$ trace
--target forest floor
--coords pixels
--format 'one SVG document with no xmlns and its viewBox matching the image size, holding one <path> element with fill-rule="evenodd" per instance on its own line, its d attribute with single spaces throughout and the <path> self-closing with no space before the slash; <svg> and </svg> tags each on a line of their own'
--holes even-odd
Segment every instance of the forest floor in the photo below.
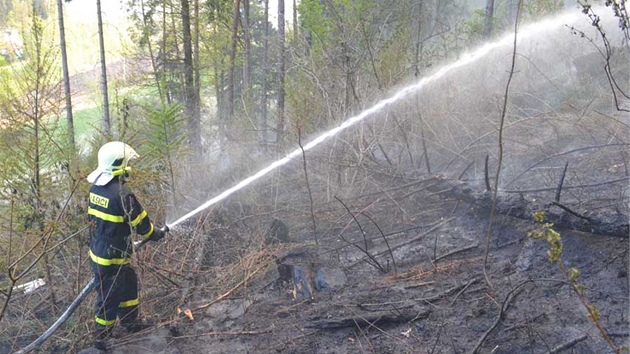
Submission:
<svg viewBox="0 0 630 354">
<path fill-rule="evenodd" d="M 189 290 L 180 309 L 191 308 L 194 320 L 183 315 L 173 315 L 173 307 L 160 314 L 161 325 L 147 332 L 114 341 L 113 353 L 480 353 L 612 353 L 610 347 L 589 317 L 585 308 L 556 263 L 551 263 L 547 255 L 549 246 L 545 240 L 533 240 L 526 235 L 537 227 L 534 222 L 503 215 L 495 215 L 486 269 L 488 283 L 483 275 L 489 214 L 486 208 L 461 202 L 443 192 L 431 192 L 425 181 L 406 179 L 395 182 L 390 178 L 374 189 L 388 193 L 365 193 L 353 201 L 353 210 L 369 210 L 369 219 L 359 212 L 340 221 L 343 211 L 331 213 L 333 202 L 313 210 L 319 223 L 328 222 L 328 230 L 319 232 L 316 247 L 307 221 L 300 230 L 291 228 L 290 242 L 264 248 L 271 261 L 253 263 L 242 282 L 221 291 L 207 292 L 200 284 L 211 287 L 217 278 L 196 279 L 197 288 Z M 599 321 L 616 347 L 629 343 L 628 238 L 590 234 L 568 230 L 558 230 L 562 237 L 563 253 L 561 258 L 566 267 L 579 269 L 578 283 L 584 286 L 583 298 L 600 312 Z M 246 223 L 236 222 L 225 229 L 225 237 L 237 236 Z M 312 280 L 303 282 L 301 275 Z"/>
<path fill-rule="evenodd" d="M 331 182 L 321 177 L 341 164 L 330 163 L 326 168 L 311 167 L 310 182 L 305 183 L 300 164 L 288 166 L 247 194 L 235 195 L 198 217 L 174 228 L 165 241 L 147 246 L 133 258 L 141 283 L 141 316 L 157 326 L 133 335 L 119 335 L 111 341 L 111 353 L 432 353 L 613 353 L 612 346 L 630 345 L 629 252 L 628 234 L 611 236 L 558 228 L 563 245 L 562 266 L 578 269 L 582 297 L 578 296 L 558 264 L 548 260 L 549 243 L 527 237 L 537 226 L 529 214 L 523 215 L 522 205 L 516 204 L 493 216 L 491 238 L 487 237 L 490 214 L 487 200 L 471 201 L 438 183 L 444 178 L 409 169 L 395 169 L 374 157 L 357 165 L 335 183 L 347 185 L 331 194 Z M 517 176 L 522 201 L 532 208 L 564 213 L 568 221 L 617 214 L 628 228 L 628 167 L 593 148 L 570 150 L 575 173 L 570 174 L 561 201 L 580 216 L 554 207 L 557 163 L 547 169 L 542 163 L 567 154 L 566 126 L 559 126 L 556 150 L 548 136 L 531 135 L 550 150 L 534 157 L 535 149 L 517 150 L 532 160 L 525 165 L 540 167 L 541 173 Z M 17 326 L 0 345 L 0 352 L 11 353 L 34 340 L 54 319 L 44 292 L 32 296 L 31 306 L 11 307 L 7 318 L 28 318 L 29 333 Z M 64 327 L 40 351 L 46 353 L 89 353 L 91 324 L 94 295 L 89 296 Z M 56 277 L 61 281 L 56 290 L 61 312 L 91 275 L 84 256 L 79 267 Z M 466 182 L 461 188 L 484 194 L 483 178 L 464 174 L 469 167 L 451 174 L 450 180 Z M 193 187 L 194 206 L 205 200 L 203 193 Z M 598 311 L 597 321 L 591 321 L 586 307 L 593 304 Z M 308 163 L 312 165 L 330 158 L 325 151 Z M 607 333 L 608 343 L 596 323 Z"/>
</svg>

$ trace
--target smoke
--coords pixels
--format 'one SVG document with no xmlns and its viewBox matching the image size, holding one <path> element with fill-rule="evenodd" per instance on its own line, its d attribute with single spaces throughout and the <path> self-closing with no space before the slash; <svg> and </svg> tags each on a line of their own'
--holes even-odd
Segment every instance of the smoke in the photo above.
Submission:
<svg viewBox="0 0 630 354">
<path fill-rule="evenodd" d="M 334 137 L 347 137 L 356 134 L 355 125 L 370 124 L 373 132 L 371 138 L 379 143 L 370 145 L 375 159 L 382 159 L 407 169 L 419 168 L 427 145 L 426 154 L 435 172 L 456 176 L 469 164 L 474 164 L 466 178 L 480 180 L 483 176 L 483 161 L 488 155 L 491 169 L 496 162 L 498 124 L 513 51 L 514 33 L 509 33 L 495 41 L 487 43 L 461 56 L 454 62 L 437 69 L 434 73 L 397 90 L 387 97 L 335 127 L 316 135 L 299 147 L 242 179 L 169 224 L 172 227 L 216 204 L 274 171 L 302 157 L 303 152 L 307 152 Z M 595 77 L 599 72 L 591 62 L 599 62 L 599 52 L 595 43 L 572 33 L 569 26 L 575 26 L 592 38 L 597 38 L 597 34 L 583 14 L 576 10 L 540 21 L 520 28 L 518 33 L 516 70 L 509 100 L 505 129 L 505 172 L 507 181 L 523 173 L 524 166 L 529 166 L 544 158 L 581 145 L 587 136 L 594 143 L 612 139 L 610 126 L 595 118 L 577 115 L 589 105 L 610 110 L 610 94 Z M 561 166 L 558 161 L 550 161 L 548 170 L 536 169 L 538 183 L 552 181 Z M 597 156 L 590 156 L 588 161 L 592 162 Z M 607 28 L 612 21 L 606 17 Z M 584 87 L 583 83 L 594 84 Z"/>
</svg>

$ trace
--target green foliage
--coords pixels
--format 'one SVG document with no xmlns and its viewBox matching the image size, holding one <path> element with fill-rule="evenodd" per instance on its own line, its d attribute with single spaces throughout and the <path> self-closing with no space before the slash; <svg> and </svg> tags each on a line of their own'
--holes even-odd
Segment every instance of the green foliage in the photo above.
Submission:
<svg viewBox="0 0 630 354">
<path fill-rule="evenodd" d="M 569 271 L 569 280 L 573 282 L 577 280 L 580 275 L 580 274 L 579 270 L 575 268 L 571 268 Z"/>
<path fill-rule="evenodd" d="M 525 18 L 534 20 L 557 13 L 563 10 L 564 6 L 564 1 L 550 0 L 533 0 L 524 2 Z"/>
<path fill-rule="evenodd" d="M 608 335 L 600 320 L 601 314 L 598 308 L 593 304 L 589 304 L 584 294 L 585 287 L 583 284 L 577 283 L 580 273 L 578 269 L 574 268 L 567 269 L 561 257 L 563 250 L 560 234 L 553 229 L 553 224 L 545 222 L 545 211 L 537 211 L 532 216 L 538 227 L 527 235 L 537 240 L 544 238 L 549 244 L 548 256 L 551 263 L 556 263 L 560 269 L 563 275 L 570 285 L 572 289 L 579 298 L 582 304 L 587 311 L 589 320 L 595 325 L 606 342 L 615 353 L 619 353 L 627 351 L 627 347 L 623 346 L 617 347 Z"/>
<path fill-rule="evenodd" d="M 179 165 L 178 160 L 184 156 L 183 148 L 186 142 L 186 119 L 182 114 L 184 107 L 180 104 L 176 103 L 169 105 L 164 105 L 159 108 L 145 108 L 145 118 L 146 126 L 139 131 L 143 143 L 138 148 L 142 157 L 141 164 L 151 171 L 156 172 L 160 172 L 158 175 L 168 176 L 168 179 L 162 181 L 170 186 L 171 192 L 175 187 L 175 170 Z"/>
<path fill-rule="evenodd" d="M 165 105 L 157 109 L 151 108 L 146 108 L 146 117 L 148 125 L 145 133 L 148 137 L 146 144 L 143 148 L 153 154 L 164 157 L 169 155 L 169 153 L 180 148 L 185 140 L 185 125 L 186 121 L 182 114 L 183 109 L 183 105 L 177 103 L 169 105 Z"/>
<path fill-rule="evenodd" d="M 56 175 L 56 164 L 63 152 L 63 148 L 57 145 L 53 138 L 55 133 L 51 129 L 52 125 L 48 124 L 49 117 L 57 115 L 56 84 L 58 77 L 55 64 L 58 52 L 54 44 L 45 39 L 43 22 L 36 16 L 32 21 L 26 47 L 28 59 L 24 64 L 10 67 L 0 76 L 2 116 L 5 128 L 1 138 L 6 148 L 1 151 L 4 155 L 1 179 L 21 192 L 27 205 L 36 213 L 47 191 L 55 187 L 47 181 Z"/>
<path fill-rule="evenodd" d="M 534 213 L 533 217 L 536 222 L 539 223 L 539 228 L 535 230 L 530 232 L 528 236 L 534 239 L 544 239 L 548 242 L 550 247 L 548 251 L 548 255 L 550 262 L 558 262 L 562 260 L 560 258 L 563 252 L 563 247 L 561 242 L 561 238 L 560 234 L 553 230 L 553 223 L 543 223 L 545 212 L 541 211 Z"/>
<path fill-rule="evenodd" d="M 473 42 L 478 40 L 482 37 L 484 28 L 484 24 L 486 19 L 485 11 L 482 9 L 475 9 L 470 17 L 464 21 L 464 25 L 462 29 L 463 33 Z M 496 19 L 492 19 L 493 22 L 496 23 Z M 495 28 L 494 24 L 492 27 Z"/>
<path fill-rule="evenodd" d="M 5 27 L 7 24 L 7 17 L 13 7 L 12 0 L 0 0 L 0 27 Z"/>
<path fill-rule="evenodd" d="M 300 14 L 300 22 L 301 30 L 305 32 L 311 39 L 313 41 L 317 43 L 327 43 L 329 36 L 329 30 L 331 26 L 331 20 L 324 16 L 324 4 L 318 0 L 302 0 L 298 5 L 298 10 Z"/>
<path fill-rule="evenodd" d="M 25 37 L 27 60 L 3 69 L 0 74 L 0 119 L 3 125 L 0 134 L 0 195 L 2 210 L 0 224 L 0 273 L 5 274 L 10 273 L 13 278 L 11 282 L 31 280 L 36 276 L 51 276 L 59 263 L 73 258 L 71 253 L 58 257 L 59 253 L 52 252 L 52 247 L 62 238 L 60 229 L 70 234 L 77 229 L 76 224 L 68 223 L 66 217 L 68 213 L 67 203 L 75 191 L 67 174 L 68 168 L 66 150 L 56 139 L 55 120 L 59 115 L 60 99 L 57 46 L 46 31 L 46 24 L 39 16 L 26 17 L 29 32 Z M 32 330 L 22 326 L 24 333 L 32 334 Z M 0 321 L 5 309 L 0 303 Z M 59 268 L 67 271 L 70 267 L 66 265 Z M 5 267 L 11 263 L 11 270 Z"/>
</svg>

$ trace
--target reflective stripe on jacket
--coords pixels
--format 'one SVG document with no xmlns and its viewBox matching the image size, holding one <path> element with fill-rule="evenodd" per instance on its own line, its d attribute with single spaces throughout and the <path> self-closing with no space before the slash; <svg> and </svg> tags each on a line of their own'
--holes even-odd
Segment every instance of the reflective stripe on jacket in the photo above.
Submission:
<svg viewBox="0 0 630 354">
<path fill-rule="evenodd" d="M 113 268 L 130 263 L 130 257 L 133 252 L 131 234 L 131 227 L 144 238 L 150 237 L 153 232 L 154 228 L 146 212 L 130 189 L 120 182 L 119 178 L 115 177 L 107 184 L 103 186 L 92 185 L 90 189 L 88 213 L 91 224 L 90 255 L 92 262 L 102 267 Z"/>
</svg>

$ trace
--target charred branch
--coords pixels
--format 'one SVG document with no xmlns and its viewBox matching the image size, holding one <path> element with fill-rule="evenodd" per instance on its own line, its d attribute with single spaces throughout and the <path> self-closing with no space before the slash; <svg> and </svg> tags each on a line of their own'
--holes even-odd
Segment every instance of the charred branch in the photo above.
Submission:
<svg viewBox="0 0 630 354">
<path fill-rule="evenodd" d="M 491 188 L 489 180 L 489 157 L 490 156 L 486 155 L 484 166 L 484 179 L 485 181 L 486 191 L 490 192 L 491 190 Z"/>
<path fill-rule="evenodd" d="M 543 203 L 537 200 L 524 198 L 521 194 L 517 195 L 504 191 L 497 191 L 496 212 L 526 220 L 531 220 L 534 212 L 542 210 L 546 210 L 546 217 L 545 222 L 553 223 L 555 227 L 567 230 L 572 230 L 600 235 L 624 238 L 629 238 L 629 227 L 628 216 L 618 212 L 603 212 L 597 215 L 588 217 L 578 213 L 559 203 Z M 476 190 L 464 182 L 444 178 L 436 185 L 436 189 L 442 191 L 448 188 L 448 195 L 477 207 L 489 210 L 492 205 L 492 193 Z M 550 192 L 556 189 L 551 187 Z"/>
<path fill-rule="evenodd" d="M 371 314 L 364 316 L 345 317 L 338 319 L 317 320 L 305 326 L 306 328 L 323 329 L 335 329 L 353 327 L 357 326 L 361 327 L 370 326 L 380 326 L 392 324 L 407 323 L 420 319 L 425 318 L 430 314 L 430 310 L 424 310 L 420 313 L 412 312 L 402 312 L 393 313 L 389 312 L 378 314 L 369 313 Z"/>
<path fill-rule="evenodd" d="M 568 166 L 568 160 L 565 164 L 563 171 L 560 178 L 558 186 L 556 192 L 555 198 L 555 202 L 559 203 L 560 201 L 560 199 L 562 188 L 566 174 L 566 173 Z"/>
<path fill-rule="evenodd" d="M 571 348 L 574 346 L 578 343 L 587 339 L 588 337 L 587 335 L 583 335 L 578 337 L 564 343 L 556 347 L 549 351 L 549 354 L 558 353 Z"/>
</svg>

